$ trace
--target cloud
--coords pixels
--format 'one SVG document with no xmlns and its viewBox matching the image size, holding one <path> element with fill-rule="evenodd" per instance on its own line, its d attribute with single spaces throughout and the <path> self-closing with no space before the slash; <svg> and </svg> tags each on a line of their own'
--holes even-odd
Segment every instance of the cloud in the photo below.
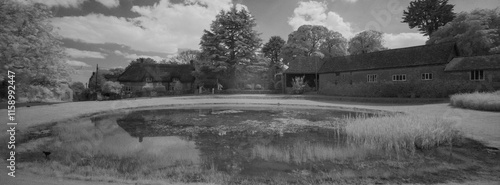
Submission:
<svg viewBox="0 0 500 185">
<path fill-rule="evenodd" d="M 419 33 L 409 33 L 389 34 L 385 33 L 383 36 L 385 42 L 384 45 L 389 48 L 398 48 L 409 47 L 413 46 L 424 45 L 428 38 Z"/>
<path fill-rule="evenodd" d="M 99 52 L 89 51 L 80 50 L 72 48 L 66 48 L 66 52 L 70 57 L 75 58 L 99 58 L 103 59 L 107 56 L 104 54 Z"/>
<path fill-rule="evenodd" d="M 59 6 L 67 8 L 77 8 L 87 0 L 17 0 L 17 1 L 25 4 L 38 3 L 44 4 L 50 7 L 55 7 Z"/>
<path fill-rule="evenodd" d="M 111 43 L 122 44 L 130 47 L 134 50 L 141 51 L 167 53 L 176 53 L 178 48 L 184 48 L 197 49 L 204 29 L 208 30 L 212 21 L 221 10 L 228 10 L 232 5 L 231 0 L 190 0 L 183 3 L 172 4 L 167 0 L 162 0 L 152 6 L 133 6 L 131 10 L 141 15 L 135 18 L 126 18 L 96 14 L 91 14 L 84 16 L 65 17 L 53 18 L 52 23 L 55 27 L 61 28 L 58 31 L 62 37 L 83 42 L 100 44 L 107 43 Z M 246 8 L 243 4 L 240 8 Z"/>
<path fill-rule="evenodd" d="M 119 0 L 95 0 L 98 2 L 109 8 L 113 8 L 118 7 L 120 3 L 119 4 Z"/>
<path fill-rule="evenodd" d="M 91 67 L 90 65 L 84 62 L 79 61 L 75 60 L 68 60 L 65 62 L 71 66 L 80 67 Z"/>
<path fill-rule="evenodd" d="M 124 52 L 118 51 L 120 50 L 116 50 L 113 52 L 117 55 L 122 56 L 128 59 L 133 60 L 137 59 L 138 58 L 151 58 L 158 62 L 163 61 L 161 60 L 166 59 L 164 58 L 159 56 L 155 56 L 143 55 L 131 54 Z"/>
<path fill-rule="evenodd" d="M 313 25 L 319 25 L 324 26 L 329 29 L 341 33 L 344 37 L 349 38 L 354 35 L 353 30 L 350 23 L 345 21 L 340 15 L 335 12 L 327 11 L 327 7 L 326 3 L 319 2 L 315 1 L 310 1 L 306 2 L 299 2 L 298 7 L 294 9 L 294 15 L 288 19 L 288 23 L 295 30 L 301 26 L 306 24 Z"/>
</svg>

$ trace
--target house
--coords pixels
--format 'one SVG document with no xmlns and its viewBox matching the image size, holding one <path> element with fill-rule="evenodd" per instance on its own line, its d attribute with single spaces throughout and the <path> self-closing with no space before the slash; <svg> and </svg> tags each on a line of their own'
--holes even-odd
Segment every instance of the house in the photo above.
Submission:
<svg viewBox="0 0 500 185">
<path fill-rule="evenodd" d="M 492 90 L 500 88 L 500 55 L 465 57 L 460 56 L 457 46 L 453 41 L 439 44 L 419 46 L 387 50 L 363 54 L 329 58 L 324 58 L 324 63 L 319 71 L 320 94 L 330 95 L 380 97 L 446 97 L 451 94 L 479 90 Z"/>
<path fill-rule="evenodd" d="M 189 64 L 157 64 L 137 63 L 129 66 L 125 70 L 118 78 L 117 81 L 124 85 L 123 90 L 126 93 L 143 93 L 146 91 L 150 91 L 155 94 L 162 93 L 173 93 L 175 89 L 177 92 L 181 91 L 184 93 L 193 92 L 194 90 L 193 86 L 195 78 L 191 73 L 195 68 Z"/>
<path fill-rule="evenodd" d="M 289 63 L 288 61 L 289 67 L 287 70 L 283 72 L 283 80 L 285 81 L 283 90 L 285 94 L 291 92 L 291 88 L 293 87 L 292 80 L 297 77 L 304 77 L 304 80 L 311 89 L 316 89 L 316 83 L 319 79 L 319 71 L 325 60 L 321 60 L 321 58 L 313 56 L 309 57 L 303 56 L 294 57 Z"/>
</svg>

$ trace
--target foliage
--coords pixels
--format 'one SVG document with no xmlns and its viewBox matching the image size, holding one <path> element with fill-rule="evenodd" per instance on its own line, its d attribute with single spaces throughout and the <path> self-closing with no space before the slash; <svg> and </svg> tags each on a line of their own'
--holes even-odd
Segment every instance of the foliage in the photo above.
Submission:
<svg viewBox="0 0 500 185">
<path fill-rule="evenodd" d="M 183 88 L 183 84 L 178 80 L 176 81 L 175 82 L 174 87 L 174 91 L 178 92 L 182 92 Z"/>
<path fill-rule="evenodd" d="M 102 90 L 103 86 L 106 82 L 107 81 L 105 78 L 105 74 L 109 74 L 109 71 L 101 70 L 99 70 L 97 76 L 94 71 L 89 81 L 88 88 L 93 91 L 98 91 Z M 96 83 L 96 79 L 97 81 L 97 86 Z"/>
<path fill-rule="evenodd" d="M 293 57 L 302 56 L 310 56 L 314 53 L 319 51 L 321 46 L 325 41 L 327 37 L 328 32 L 329 32 L 327 28 L 323 26 L 317 25 L 302 25 L 295 31 L 289 34 L 287 42 L 283 48 L 282 55 L 284 62 L 291 61 Z"/>
<path fill-rule="evenodd" d="M 340 33 L 333 31 L 329 31 L 327 37 L 325 41 L 320 47 L 320 51 L 326 56 L 333 57 L 340 56 L 344 56 L 348 54 L 348 43 L 347 39 L 343 37 Z"/>
<path fill-rule="evenodd" d="M 186 50 L 178 53 L 175 57 L 171 58 L 168 62 L 164 62 L 162 61 L 161 63 L 180 64 L 189 64 L 194 61 L 199 60 L 201 52 L 198 50 Z"/>
<path fill-rule="evenodd" d="M 263 54 L 264 52 L 265 57 L 269 58 L 271 61 L 270 66 L 273 71 L 273 74 L 275 74 L 277 69 L 279 68 L 280 59 L 280 55 L 283 47 L 285 45 L 285 41 L 279 36 L 272 36 L 267 43 L 265 43 L 262 49 Z"/>
<path fill-rule="evenodd" d="M 40 102 L 61 101 L 73 101 L 73 90 L 69 88 L 67 84 L 61 84 L 55 87 L 50 87 L 39 85 L 31 85 L 27 87 L 26 97 L 23 97 L 19 99 L 20 101 L 33 102 Z"/>
<path fill-rule="evenodd" d="M 84 92 L 86 88 L 85 89 L 85 85 L 81 82 L 73 82 L 70 86 L 70 87 L 73 91 L 73 101 L 82 101 L 87 99 L 83 96 L 85 96 L 85 92 Z"/>
<path fill-rule="evenodd" d="M 292 85 L 293 85 L 292 89 L 292 93 L 295 94 L 300 94 L 304 93 L 305 88 L 307 84 L 307 82 L 304 82 L 305 75 L 301 77 L 296 77 L 292 79 Z"/>
<path fill-rule="evenodd" d="M 125 69 L 134 64 L 138 64 L 136 63 L 143 64 L 155 64 L 159 63 L 155 60 L 151 58 L 146 58 L 140 57 L 142 58 L 138 58 L 130 62 L 128 66 Z"/>
<path fill-rule="evenodd" d="M 367 30 L 369 31 L 364 31 L 360 33 L 359 33 L 352 38 L 351 38 L 349 42 L 349 46 L 348 50 L 351 55 L 353 55 L 367 53 L 378 51 L 386 50 L 387 49 L 383 44 L 383 33 L 377 31 L 371 30 Z"/>
<path fill-rule="evenodd" d="M 450 97 L 450 103 L 452 106 L 465 108 L 478 110 L 493 111 L 500 111 L 500 91 L 495 91 L 497 92 L 483 92 L 463 93 L 455 94 Z"/>
<path fill-rule="evenodd" d="M 440 27 L 445 25 L 454 19 L 455 15 L 453 11 L 454 5 L 448 4 L 448 0 L 417 0 L 410 2 L 408 9 L 403 12 L 403 22 L 408 24 L 411 29 L 417 27 L 425 36 L 430 35 L 436 31 Z"/>
<path fill-rule="evenodd" d="M 452 41 L 456 42 L 461 55 L 468 56 L 486 55 L 496 53 L 500 53 L 500 8 L 494 9 L 480 9 L 474 10 L 469 13 L 465 12 L 459 13 L 454 20 L 442 27 L 432 34 L 426 44 L 435 44 L 443 42 Z"/>
<path fill-rule="evenodd" d="M 110 73 L 106 75 L 105 76 L 106 79 L 114 78 L 118 78 L 125 70 L 124 68 L 112 68 L 108 70 Z"/>
<path fill-rule="evenodd" d="M 393 115 L 373 117 L 365 117 L 347 118 L 346 121 L 345 131 L 349 139 L 355 143 L 361 144 L 365 146 L 369 146 L 389 151 L 395 151 L 397 155 L 409 152 L 413 153 L 418 149 L 426 149 L 445 144 L 450 144 L 453 140 L 458 141 L 461 137 L 460 133 L 454 126 L 454 122 L 440 118 L 417 115 L 412 115 L 396 114 L 398 115 Z"/>
<path fill-rule="evenodd" d="M 1 0 L 0 5 L 0 34 L 0 81 L 6 78 L 7 69 L 16 73 L 16 90 L 21 97 L 39 93 L 33 93 L 34 89 L 46 89 L 58 87 L 58 83 L 65 81 L 69 81 L 69 74 L 73 71 L 65 62 L 66 57 L 59 38 L 54 31 L 50 21 L 52 15 L 47 6 L 41 4 L 27 5 L 11 0 Z"/>
<path fill-rule="evenodd" d="M 102 92 L 106 94 L 121 94 L 121 93 L 123 86 L 123 85 L 118 82 L 116 82 L 108 81 L 104 83 L 102 88 Z"/>
<path fill-rule="evenodd" d="M 228 12 L 223 10 L 216 16 L 216 20 L 213 21 L 210 27 L 210 31 L 205 30 L 200 42 L 201 48 L 201 58 L 204 60 L 212 61 L 213 68 L 224 72 L 229 79 L 234 79 L 236 73 L 235 66 L 250 60 L 254 57 L 256 51 L 260 46 L 261 39 L 257 36 L 260 35 L 253 29 L 256 25 L 255 20 L 251 14 L 246 9 L 242 8 L 239 11 L 234 5 Z M 231 83 L 234 87 L 234 82 Z"/>
<path fill-rule="evenodd" d="M 269 71 L 269 64 L 271 63 L 270 59 L 261 56 L 257 56 L 236 67 L 237 75 L 239 82 L 250 83 L 254 83 L 259 80 L 261 79 L 262 75 Z"/>
</svg>

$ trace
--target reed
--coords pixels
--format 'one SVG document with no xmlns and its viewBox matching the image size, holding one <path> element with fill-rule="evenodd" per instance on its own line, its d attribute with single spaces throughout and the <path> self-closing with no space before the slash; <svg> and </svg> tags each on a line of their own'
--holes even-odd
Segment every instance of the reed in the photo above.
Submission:
<svg viewBox="0 0 500 185">
<path fill-rule="evenodd" d="M 455 94 L 450 97 L 450 103 L 452 106 L 470 109 L 490 111 L 500 111 L 500 91 L 495 91 L 497 92 L 481 92 L 467 93 L 463 93 Z"/>
<path fill-rule="evenodd" d="M 460 133 L 454 126 L 454 121 L 434 117 L 419 115 L 415 115 L 395 114 L 397 115 L 392 115 L 369 117 L 349 117 L 345 118 L 346 122 L 345 130 L 349 142 L 355 143 L 382 149 L 389 151 L 395 151 L 397 154 L 409 151 L 413 153 L 418 149 L 427 149 L 444 144 L 448 144 L 452 141 L 460 138 Z"/>
</svg>

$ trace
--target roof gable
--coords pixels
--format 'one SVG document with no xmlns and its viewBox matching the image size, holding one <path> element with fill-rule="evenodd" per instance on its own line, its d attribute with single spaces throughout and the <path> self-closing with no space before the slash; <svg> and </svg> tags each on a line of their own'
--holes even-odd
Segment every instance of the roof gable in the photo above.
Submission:
<svg viewBox="0 0 500 185">
<path fill-rule="evenodd" d="M 419 46 L 387 50 L 357 55 L 329 58 L 325 58 L 325 64 L 320 68 L 320 73 L 367 70 L 390 68 L 396 68 L 416 66 L 444 64 L 448 63 L 452 57 L 458 54 L 455 43 L 453 42 L 447 42 L 445 43 Z"/>
<path fill-rule="evenodd" d="M 453 59 L 446 65 L 445 70 L 446 71 L 459 71 L 474 70 L 495 69 L 500 69 L 500 54 L 496 54 L 494 55 L 479 56 L 467 57 L 458 57 Z"/>
</svg>

